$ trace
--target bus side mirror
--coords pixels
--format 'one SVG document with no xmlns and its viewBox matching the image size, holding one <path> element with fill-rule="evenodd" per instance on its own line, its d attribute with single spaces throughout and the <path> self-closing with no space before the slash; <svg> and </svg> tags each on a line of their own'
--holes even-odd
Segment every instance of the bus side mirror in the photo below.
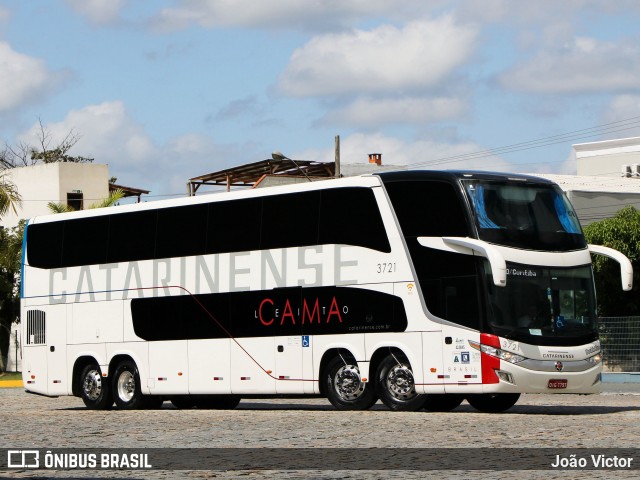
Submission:
<svg viewBox="0 0 640 480">
<path fill-rule="evenodd" d="M 588 247 L 590 253 L 605 256 L 613 259 L 620 264 L 622 287 L 623 291 L 630 291 L 633 286 L 633 268 L 629 259 L 622 253 L 612 248 L 596 245 L 589 244 Z"/>
<path fill-rule="evenodd" d="M 466 237 L 418 237 L 417 240 L 422 246 L 439 250 L 469 255 L 474 255 L 478 254 L 488 260 L 491 267 L 493 282 L 496 286 L 502 287 L 506 287 L 506 263 L 504 257 L 497 248 L 483 241 Z"/>
</svg>

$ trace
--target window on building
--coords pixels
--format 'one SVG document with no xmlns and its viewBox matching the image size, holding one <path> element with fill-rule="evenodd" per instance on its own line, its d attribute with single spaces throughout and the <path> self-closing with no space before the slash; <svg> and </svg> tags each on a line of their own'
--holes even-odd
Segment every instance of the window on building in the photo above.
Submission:
<svg viewBox="0 0 640 480">
<path fill-rule="evenodd" d="M 67 205 L 74 210 L 78 211 L 83 209 L 83 192 L 68 192 L 67 195 Z"/>
</svg>

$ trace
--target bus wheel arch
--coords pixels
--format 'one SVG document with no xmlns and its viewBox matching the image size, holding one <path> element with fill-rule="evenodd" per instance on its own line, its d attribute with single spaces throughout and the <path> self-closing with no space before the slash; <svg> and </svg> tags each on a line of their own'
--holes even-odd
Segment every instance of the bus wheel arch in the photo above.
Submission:
<svg viewBox="0 0 640 480">
<path fill-rule="evenodd" d="M 396 347 L 378 349 L 372 358 L 371 372 L 375 372 L 375 386 L 378 397 L 392 411 L 417 411 L 423 407 L 426 399 L 425 395 L 418 394 L 415 389 L 415 380 L 411 363 L 402 350 Z"/>
<path fill-rule="evenodd" d="M 320 390 L 338 410 L 367 410 L 377 402 L 377 396 L 372 382 L 363 382 L 360 373 L 357 361 L 348 349 L 334 349 L 326 351 L 321 362 L 320 375 Z"/>
</svg>

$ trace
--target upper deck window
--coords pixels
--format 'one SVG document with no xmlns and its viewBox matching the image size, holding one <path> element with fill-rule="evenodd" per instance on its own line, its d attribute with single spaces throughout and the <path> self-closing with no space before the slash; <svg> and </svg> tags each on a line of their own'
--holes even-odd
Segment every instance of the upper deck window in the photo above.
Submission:
<svg viewBox="0 0 640 480">
<path fill-rule="evenodd" d="M 560 251 L 566 251 L 585 248 L 586 244 L 575 211 L 561 190 L 554 185 L 477 180 L 465 180 L 463 183 L 473 209 L 480 239 L 497 244 L 526 249 Z"/>
</svg>

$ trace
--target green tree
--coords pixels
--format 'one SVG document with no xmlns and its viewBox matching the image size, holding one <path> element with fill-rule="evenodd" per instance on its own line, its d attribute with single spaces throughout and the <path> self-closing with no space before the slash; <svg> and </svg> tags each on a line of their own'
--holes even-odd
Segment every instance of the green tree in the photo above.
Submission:
<svg viewBox="0 0 640 480">
<path fill-rule="evenodd" d="M 634 285 L 632 291 L 626 292 L 621 291 L 621 285 L 619 265 L 613 260 L 597 255 L 593 255 L 593 265 L 598 296 L 598 312 L 600 317 L 615 316 L 629 316 L 640 315 L 640 211 L 632 206 L 627 206 L 619 211 L 614 217 L 590 224 L 584 230 L 588 243 L 602 245 L 618 250 L 624 254 L 631 260 L 634 270 Z"/>
<path fill-rule="evenodd" d="M 22 239 L 26 222 L 22 220 L 18 226 L 10 229 L 0 227 L 0 371 L 5 371 L 9 345 L 11 324 L 19 321 L 20 301 L 19 297 L 20 283 Z"/>
<path fill-rule="evenodd" d="M 10 210 L 17 214 L 16 206 L 19 206 L 21 202 L 21 198 L 15 185 L 6 178 L 4 172 L 0 172 L 0 218 Z"/>
</svg>

